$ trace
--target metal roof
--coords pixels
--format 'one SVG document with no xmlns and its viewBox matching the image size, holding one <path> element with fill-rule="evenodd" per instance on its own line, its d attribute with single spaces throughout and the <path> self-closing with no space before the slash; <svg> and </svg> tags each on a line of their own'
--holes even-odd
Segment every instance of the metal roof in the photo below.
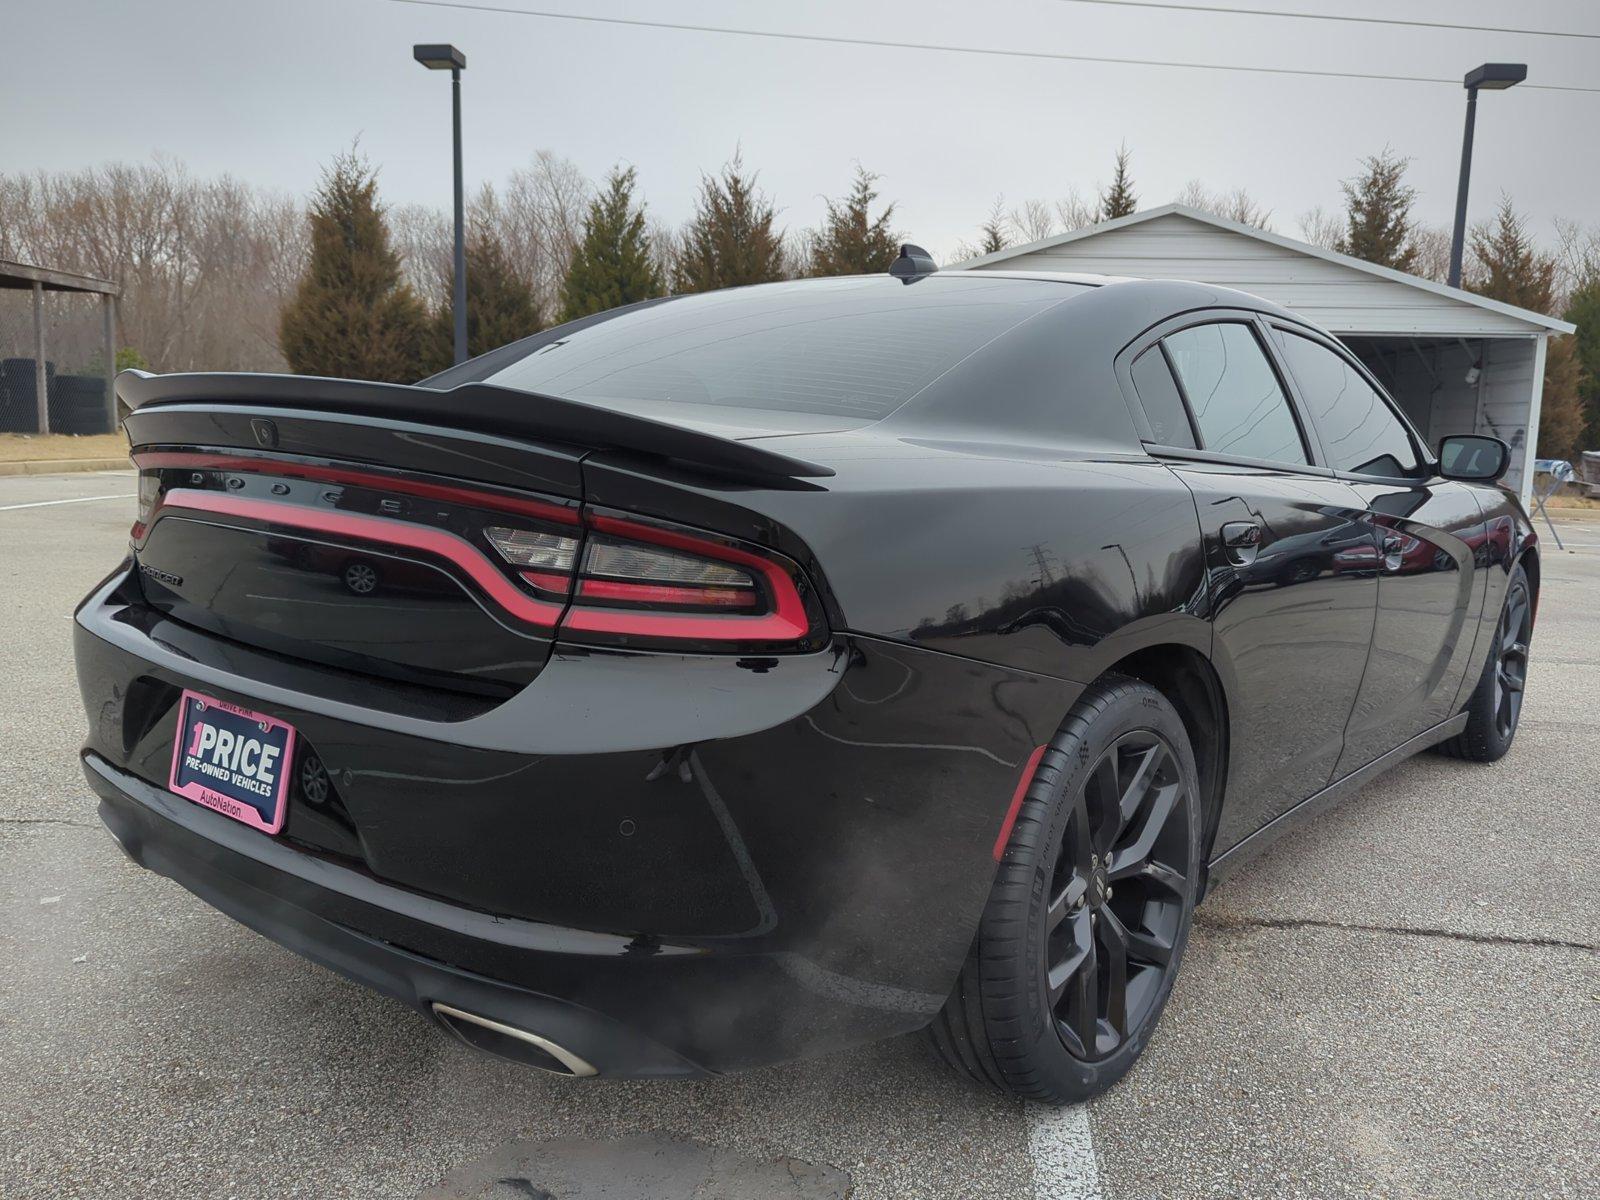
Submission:
<svg viewBox="0 0 1600 1200">
<path fill-rule="evenodd" d="M 1059 258 L 1067 270 L 1084 270 L 1086 243 L 1099 237 L 1107 240 L 1101 263 L 1114 274 L 1180 278 L 1223 284 L 1259 295 L 1301 313 L 1335 332 L 1453 336 L 1524 336 L 1575 331 L 1568 322 L 1305 243 L 1187 206 L 1174 203 L 951 265 L 947 270 L 982 270 L 1003 264 L 1010 268 L 1041 267 Z M 1158 249 L 1134 258 L 1108 244 L 1132 240 L 1114 235 L 1156 223 L 1166 230 L 1178 225 L 1173 219 L 1197 223 L 1196 233 L 1218 231 L 1274 248 L 1272 253 L 1241 254 L 1220 246 L 1216 255 L 1165 254 Z M 1329 264 L 1316 279 L 1292 266 L 1296 256 L 1304 263 Z M 1350 286 L 1364 278 L 1371 282 L 1367 289 Z M 1475 310 L 1484 320 L 1474 322 L 1469 315 Z M 1030 256 L 1035 260 L 1025 264 L 1014 261 Z M 1338 292 L 1338 304 L 1327 298 Z"/>
<path fill-rule="evenodd" d="M 49 291 L 120 295 L 120 286 L 113 282 L 83 275 L 4 260 L 0 260 L 0 289 L 31 290 L 35 282 L 41 284 L 44 290 Z"/>
</svg>

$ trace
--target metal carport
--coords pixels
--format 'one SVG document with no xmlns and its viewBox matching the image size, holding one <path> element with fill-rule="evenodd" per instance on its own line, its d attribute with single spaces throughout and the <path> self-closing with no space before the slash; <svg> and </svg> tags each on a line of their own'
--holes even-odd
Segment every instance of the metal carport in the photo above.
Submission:
<svg viewBox="0 0 1600 1200">
<path fill-rule="evenodd" d="M 1529 503 L 1547 344 L 1550 336 L 1574 331 L 1568 323 L 1174 203 L 956 264 L 950 270 L 1022 269 L 1192 280 L 1237 288 L 1290 308 L 1340 338 L 1383 382 L 1430 444 L 1451 433 L 1489 433 L 1507 440 L 1514 452 L 1507 482 Z"/>
<path fill-rule="evenodd" d="M 115 363 L 115 305 L 121 289 L 113 282 L 69 272 L 0 260 L 0 289 L 32 291 L 32 349 L 34 368 L 34 396 L 36 407 L 36 430 L 41 433 L 50 433 L 48 365 L 43 301 L 45 292 L 67 292 L 101 296 L 103 318 L 106 401 L 110 429 L 115 430 L 117 415 L 114 389 Z"/>
</svg>

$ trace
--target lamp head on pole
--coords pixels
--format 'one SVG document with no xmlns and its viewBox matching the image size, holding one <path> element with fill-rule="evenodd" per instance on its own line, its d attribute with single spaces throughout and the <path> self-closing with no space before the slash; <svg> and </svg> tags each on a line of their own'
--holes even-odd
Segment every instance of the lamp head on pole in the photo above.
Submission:
<svg viewBox="0 0 1600 1200">
<path fill-rule="evenodd" d="M 1515 63 L 1485 63 L 1467 73 L 1464 79 L 1464 87 L 1476 90 L 1503 90 L 1523 81 L 1527 78 L 1527 65 Z"/>
<path fill-rule="evenodd" d="M 431 70 L 461 70 L 466 68 L 465 54 L 451 44 L 418 44 L 413 47 L 414 59 Z"/>
</svg>

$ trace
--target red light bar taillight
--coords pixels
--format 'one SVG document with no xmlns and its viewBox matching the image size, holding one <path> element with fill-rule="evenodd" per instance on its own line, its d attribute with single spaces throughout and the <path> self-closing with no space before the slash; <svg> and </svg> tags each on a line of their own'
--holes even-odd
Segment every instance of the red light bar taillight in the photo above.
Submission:
<svg viewBox="0 0 1600 1200">
<path fill-rule="evenodd" d="M 161 494 L 161 481 L 156 475 L 149 473 L 141 473 L 138 483 L 136 519 L 130 530 L 130 538 L 136 542 L 142 538 L 158 506 Z"/>
<path fill-rule="evenodd" d="M 605 644 L 704 643 L 780 650 L 808 641 L 820 623 L 803 598 L 802 589 L 810 590 L 796 568 L 775 557 L 727 541 L 630 518 L 587 511 L 581 520 L 586 532 L 580 559 L 571 553 L 575 539 L 508 527 L 487 528 L 484 534 L 499 555 L 519 572 L 523 581 L 541 592 L 570 597 L 557 629 L 562 637 Z"/>
<path fill-rule="evenodd" d="M 775 553 L 719 536 L 642 518 L 443 481 L 411 478 L 368 469 L 209 453 L 148 452 L 134 456 L 141 473 L 139 518 L 132 532 L 136 545 L 166 508 L 194 510 L 404 548 L 447 561 L 505 614 L 565 640 L 628 647 L 696 648 L 758 654 L 816 648 L 826 631 L 820 602 L 798 565 Z M 239 492 L 255 474 L 341 485 L 306 502 L 279 501 L 280 485 Z M 384 498 L 397 495 L 466 507 L 431 511 Z M 183 486 L 167 489 L 161 472 L 189 469 Z"/>
<path fill-rule="evenodd" d="M 595 641 L 737 643 L 787 649 L 812 640 L 820 626 L 820 615 L 807 604 L 808 585 L 796 567 L 785 560 L 730 542 L 638 520 L 589 510 L 583 518 L 590 530 L 576 593 L 560 623 L 561 633 Z"/>
</svg>

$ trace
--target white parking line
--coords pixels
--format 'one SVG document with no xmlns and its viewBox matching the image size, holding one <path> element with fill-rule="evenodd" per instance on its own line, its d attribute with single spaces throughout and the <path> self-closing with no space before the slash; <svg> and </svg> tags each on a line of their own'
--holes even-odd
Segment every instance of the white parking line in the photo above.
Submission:
<svg viewBox="0 0 1600 1200">
<path fill-rule="evenodd" d="M 1103 1200 L 1095 1156 L 1088 1107 L 1082 1104 L 1059 1108 L 1030 1103 L 1026 1107 L 1030 1158 L 1034 1168 L 1033 1200 Z"/>
<path fill-rule="evenodd" d="M 133 493 L 120 493 L 115 495 L 83 497 L 32 502 L 7 505 L 0 505 L 0 511 L 8 511 L 58 505 L 110 500 L 133 500 Z"/>
</svg>

